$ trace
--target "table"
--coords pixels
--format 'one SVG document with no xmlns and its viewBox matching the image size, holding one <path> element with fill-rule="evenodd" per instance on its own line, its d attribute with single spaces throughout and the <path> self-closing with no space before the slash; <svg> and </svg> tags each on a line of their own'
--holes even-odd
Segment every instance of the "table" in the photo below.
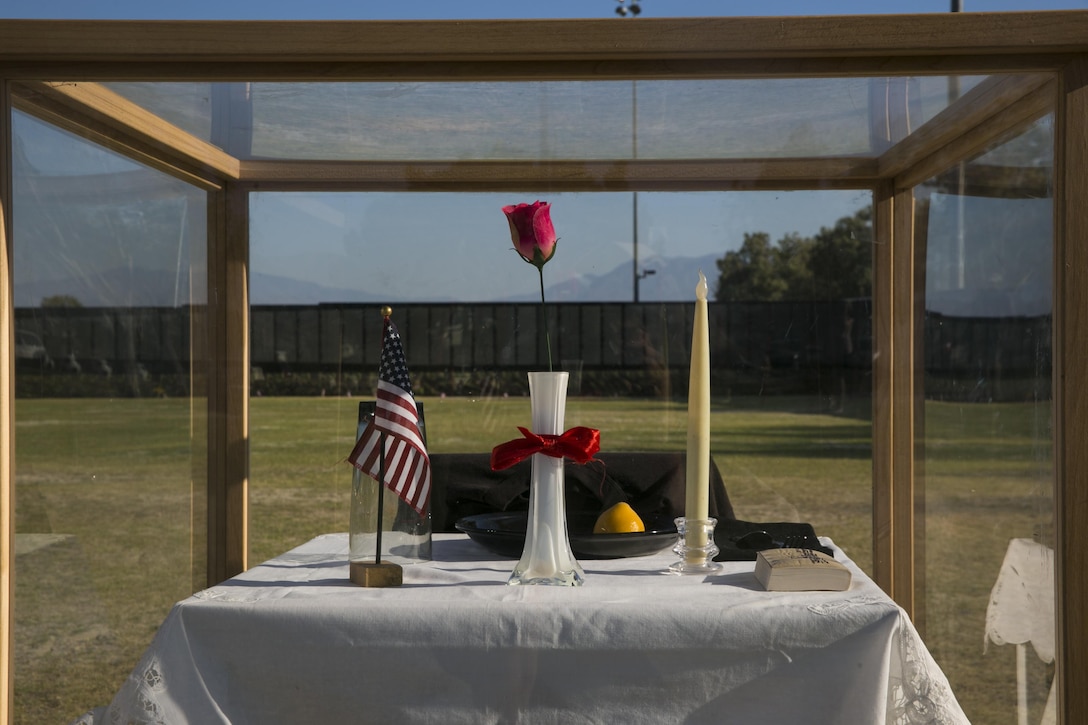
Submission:
<svg viewBox="0 0 1088 725">
<path fill-rule="evenodd" d="M 997 579 L 992 589 L 986 617 L 986 639 L 999 645 L 1016 644 L 1018 725 L 1028 725 L 1028 715 L 1026 646 L 1030 643 L 1041 660 L 1046 663 L 1053 662 L 1055 657 L 1054 558 L 1053 549 L 1031 539 L 1015 538 L 1010 541 Z M 1056 676 L 1044 707 L 1041 725 L 1051 725 L 1056 722 Z"/>
<path fill-rule="evenodd" d="M 363 589 L 348 583 L 347 535 L 330 533 L 177 604 L 113 702 L 86 719 L 93 722 L 216 723 L 615 723 L 898 723 L 968 723 L 947 682 L 903 611 L 836 548 L 836 556 L 852 569 L 854 581 L 847 592 L 764 592 L 754 577 L 752 562 L 731 562 L 716 576 L 680 576 L 663 573 L 676 556 L 668 550 L 647 557 L 583 562 L 588 582 L 581 588 L 511 587 L 504 584 L 515 562 L 497 557 L 462 535 L 435 535 L 433 563 L 406 566 L 402 588 Z"/>
</svg>

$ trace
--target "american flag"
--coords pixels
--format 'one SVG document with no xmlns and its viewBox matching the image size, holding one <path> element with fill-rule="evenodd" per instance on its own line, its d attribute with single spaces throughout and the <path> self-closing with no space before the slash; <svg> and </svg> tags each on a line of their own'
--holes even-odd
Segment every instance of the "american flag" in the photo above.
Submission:
<svg viewBox="0 0 1088 725">
<path fill-rule="evenodd" d="M 375 416 L 368 424 L 348 459 L 355 467 L 380 481 L 379 451 L 384 432 L 385 449 L 384 484 L 422 515 L 426 511 L 429 501 L 431 477 L 429 459 L 420 429 L 417 409 L 412 392 L 405 358 L 398 330 L 389 317 L 385 317 L 381 355 Z"/>
</svg>

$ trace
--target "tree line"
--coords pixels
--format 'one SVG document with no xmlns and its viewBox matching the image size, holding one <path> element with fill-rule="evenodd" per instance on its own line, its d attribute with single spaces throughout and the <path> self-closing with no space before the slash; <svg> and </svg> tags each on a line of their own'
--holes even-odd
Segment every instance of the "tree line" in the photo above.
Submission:
<svg viewBox="0 0 1088 725">
<path fill-rule="evenodd" d="M 833 227 L 822 227 L 818 233 L 808 238 L 796 233 L 787 234 L 773 244 L 766 232 L 745 233 L 743 243 L 738 250 L 729 252 L 716 262 L 719 273 L 715 294 L 718 301 L 794 301 L 867 297 L 871 295 L 872 273 L 872 206 L 866 206 L 848 217 L 840 218 Z"/>
</svg>

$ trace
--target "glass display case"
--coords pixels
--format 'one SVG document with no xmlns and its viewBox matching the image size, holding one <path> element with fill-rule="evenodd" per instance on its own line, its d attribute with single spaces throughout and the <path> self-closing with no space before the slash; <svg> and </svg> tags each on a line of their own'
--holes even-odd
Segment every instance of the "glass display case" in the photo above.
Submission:
<svg viewBox="0 0 1088 725">
<path fill-rule="evenodd" d="M 1088 515 L 1088 369 L 1078 363 L 1088 341 L 1088 145 L 1088 11 L 1001 14 L 575 21 L 189 23 L 0 20 L 0 534 L 0 723 L 70 720 L 113 693 L 174 601 L 325 532 L 346 530 L 358 401 L 374 394 L 383 304 L 392 304 L 434 453 L 481 452 L 513 436 L 528 414 L 526 372 L 546 364 L 545 329 L 570 380 L 567 424 L 600 427 L 603 451 L 683 450 L 692 309 L 699 270 L 710 279 L 712 454 L 740 519 L 807 522 L 834 540 L 910 614 L 973 722 L 1088 720 L 1088 692 L 1071 687 L 1087 670 L 1074 643 L 1085 641 L 1088 534 L 1074 523 Z M 547 199 L 561 242 L 545 273 L 548 303 L 540 306 L 536 273 L 511 251 L 502 205 Z M 1026 561 L 1039 597 L 1010 605 L 1006 575 Z M 1028 638 L 999 625 L 1010 619 L 1036 621 Z"/>
</svg>

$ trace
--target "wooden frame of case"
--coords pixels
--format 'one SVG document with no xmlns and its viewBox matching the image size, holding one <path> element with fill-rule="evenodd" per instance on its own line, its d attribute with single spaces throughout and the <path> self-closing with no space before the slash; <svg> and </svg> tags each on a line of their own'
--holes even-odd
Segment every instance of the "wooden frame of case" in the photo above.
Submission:
<svg viewBox="0 0 1088 725">
<path fill-rule="evenodd" d="M 877 582 L 913 613 L 918 544 L 915 440 L 921 423 L 916 338 L 921 313 L 911 187 L 969 157 L 1009 131 L 1052 111 L 1055 125 L 1054 233 L 1054 442 L 1059 722 L 1088 722 L 1088 688 L 1074 686 L 1088 674 L 1084 643 L 1088 636 L 1088 528 L 1077 525 L 1088 513 L 1088 379 L 1088 212 L 1088 11 L 997 14 L 779 18 L 643 19 L 636 23 L 608 21 L 337 22 L 204 22 L 0 21 L 0 315 L 0 725 L 12 720 L 12 604 L 14 588 L 14 345 L 11 210 L 11 108 L 19 108 L 208 191 L 208 287 L 220 293 L 194 320 L 194 345 L 209 362 L 201 374 L 208 400 L 207 578 L 214 583 L 245 569 L 247 536 L 248 402 L 247 193 L 252 190 L 374 189 L 391 190 L 586 188 L 621 190 L 857 188 L 873 190 L 875 234 L 891 243 L 878 246 L 874 259 L 874 349 L 873 431 L 874 571 Z M 108 80 L 208 81 L 653 79 L 935 75 L 952 73 L 997 74 L 875 159 L 843 158 L 543 163 L 465 162 L 436 164 L 409 177 L 402 162 L 242 161 L 186 133 L 95 83 Z M 81 81 L 73 85 L 49 85 L 48 80 Z"/>
</svg>

